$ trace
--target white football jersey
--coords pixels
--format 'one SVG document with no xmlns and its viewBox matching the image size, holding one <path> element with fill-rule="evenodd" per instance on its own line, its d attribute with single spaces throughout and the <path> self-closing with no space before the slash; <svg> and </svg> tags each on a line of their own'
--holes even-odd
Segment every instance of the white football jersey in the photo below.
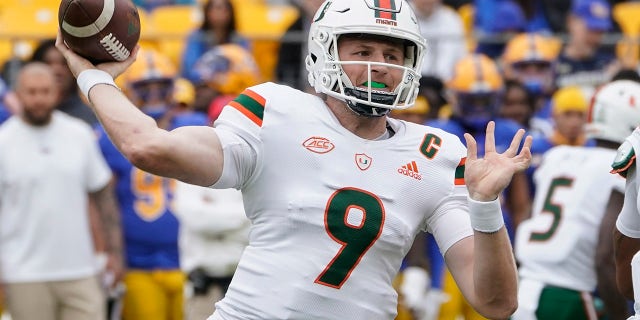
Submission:
<svg viewBox="0 0 640 320">
<path fill-rule="evenodd" d="M 638 197 L 640 186 L 640 176 L 637 171 L 637 166 L 636 161 L 638 151 L 640 151 L 640 128 L 636 128 L 630 136 L 626 138 L 619 148 L 615 163 L 613 164 L 614 172 L 619 172 L 626 176 L 626 187 L 623 207 L 616 222 L 616 226 L 619 231 L 626 236 L 632 238 L 640 238 L 640 209 L 640 197 Z"/>
<path fill-rule="evenodd" d="M 421 230 L 433 232 L 443 253 L 456 242 L 473 234 L 469 221 L 466 188 L 463 175 L 466 150 L 458 138 L 439 129 L 388 119 L 395 132 L 394 136 L 385 140 L 373 141 L 360 138 L 343 127 L 320 98 L 285 86 L 267 83 L 248 89 L 225 108 L 215 124 L 225 152 L 225 169 L 215 188 L 235 187 L 243 191 L 245 210 L 252 223 L 249 245 L 245 250 L 226 296 L 216 304 L 216 312 L 210 319 L 394 319 L 397 308 L 397 295 L 391 284 L 415 236 Z"/>
<path fill-rule="evenodd" d="M 600 225 L 612 190 L 624 192 L 624 179 L 617 175 L 610 174 L 610 165 L 615 157 L 616 151 L 597 147 L 582 147 L 558 146 L 546 152 L 542 164 L 535 172 L 536 193 L 533 206 L 532 217 L 519 225 L 516 235 L 515 246 L 516 258 L 520 261 L 519 273 L 521 277 L 539 281 L 546 284 L 581 291 L 592 291 L 596 288 L 595 255 Z"/>
</svg>

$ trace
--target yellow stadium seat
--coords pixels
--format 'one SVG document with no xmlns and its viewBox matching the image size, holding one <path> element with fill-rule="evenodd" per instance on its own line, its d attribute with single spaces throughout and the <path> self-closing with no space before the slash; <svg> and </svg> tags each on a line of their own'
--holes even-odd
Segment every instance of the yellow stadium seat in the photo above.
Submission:
<svg viewBox="0 0 640 320">
<path fill-rule="evenodd" d="M 620 60 L 625 66 L 635 68 L 639 62 L 640 50 L 640 46 L 637 41 L 640 41 L 640 2 L 623 2 L 615 4 L 612 10 L 613 19 L 619 24 L 624 36 L 618 43 L 616 49 L 617 55 Z"/>
<path fill-rule="evenodd" d="M 0 34 L 6 38 L 16 38 L 33 40 L 37 40 L 55 37 L 58 29 L 57 15 L 58 13 L 58 6 L 28 5 L 11 5 L 3 8 L 2 12 L 0 12 Z"/>
<path fill-rule="evenodd" d="M 12 5 L 29 6 L 39 6 L 52 7 L 56 7 L 60 5 L 61 0 L 11 0 L 12 4 Z"/>
<path fill-rule="evenodd" d="M 139 13 L 141 29 L 139 45 L 144 48 L 154 49 L 158 49 L 157 41 L 158 37 L 155 34 L 156 32 L 151 19 L 148 12 L 142 9 L 143 8 L 138 8 L 138 13 Z"/>
<path fill-rule="evenodd" d="M 4 65 L 6 61 L 7 61 L 14 56 L 13 51 L 13 46 L 12 42 L 7 39 L 1 39 L 0 37 L 0 68 Z"/>
<path fill-rule="evenodd" d="M 147 27 L 142 32 L 149 32 L 151 37 L 155 38 L 156 48 L 170 58 L 175 65 L 180 65 L 180 60 L 188 34 L 201 24 L 203 19 L 203 15 L 201 7 L 197 5 L 172 5 L 168 6 L 162 6 L 155 9 L 149 14 L 151 30 Z"/>
<path fill-rule="evenodd" d="M 462 19 L 467 45 L 469 52 L 473 52 L 476 48 L 477 44 L 473 35 L 474 31 L 474 22 L 475 8 L 473 3 L 468 3 L 459 7 L 457 11 L 461 18 Z"/>
<path fill-rule="evenodd" d="M 58 4 L 48 5 L 41 4 L 25 5 L 20 0 L 4 6 L 0 12 L 0 61 L 6 61 L 7 58 L 16 57 L 23 59 L 29 58 L 38 42 L 44 39 L 55 38 L 58 28 L 57 18 Z"/>
<path fill-rule="evenodd" d="M 289 26 L 298 18 L 299 12 L 295 7 L 287 5 L 269 5 L 257 2 L 254 3 L 248 2 L 236 8 L 236 14 L 239 33 L 248 38 L 251 42 L 253 54 L 259 66 L 263 79 L 268 81 L 273 80 L 275 67 L 277 63 L 278 53 L 280 45 L 280 39 L 286 31 Z"/>
</svg>

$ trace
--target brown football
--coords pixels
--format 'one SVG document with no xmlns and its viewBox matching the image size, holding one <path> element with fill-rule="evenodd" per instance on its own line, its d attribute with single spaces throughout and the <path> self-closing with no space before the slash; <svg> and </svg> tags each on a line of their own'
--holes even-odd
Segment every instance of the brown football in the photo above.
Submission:
<svg viewBox="0 0 640 320">
<path fill-rule="evenodd" d="M 104 62 L 121 61 L 126 60 L 134 49 L 140 38 L 140 18 L 136 6 L 129 0 L 62 0 L 59 7 L 58 21 L 63 39 L 70 49 L 89 60 L 95 64 Z"/>
</svg>

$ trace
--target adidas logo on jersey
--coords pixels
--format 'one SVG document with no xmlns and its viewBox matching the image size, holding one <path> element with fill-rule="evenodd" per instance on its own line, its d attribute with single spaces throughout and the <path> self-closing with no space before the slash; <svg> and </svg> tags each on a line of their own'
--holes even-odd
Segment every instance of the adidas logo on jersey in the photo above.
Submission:
<svg viewBox="0 0 640 320">
<path fill-rule="evenodd" d="M 421 180 L 422 176 L 420 175 L 417 166 L 417 162 L 413 161 L 409 163 L 400 167 L 397 171 L 401 174 L 408 176 L 417 180 Z"/>
</svg>

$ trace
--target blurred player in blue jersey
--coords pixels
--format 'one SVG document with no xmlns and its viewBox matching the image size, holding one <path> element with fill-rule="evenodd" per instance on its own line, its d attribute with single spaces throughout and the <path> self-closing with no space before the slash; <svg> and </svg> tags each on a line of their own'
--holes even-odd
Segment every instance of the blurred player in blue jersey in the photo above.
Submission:
<svg viewBox="0 0 640 320">
<path fill-rule="evenodd" d="M 126 320 L 148 319 L 169 320 L 183 320 L 183 294 L 185 277 L 180 268 L 178 246 L 178 232 L 179 224 L 171 209 L 172 194 L 175 181 L 148 173 L 134 167 L 116 148 L 109 139 L 102 127 L 98 127 L 101 148 L 117 180 L 116 191 L 123 216 L 122 220 L 125 238 L 127 270 L 124 281 L 126 289 L 123 300 L 122 317 Z M 167 58 L 155 51 L 144 51 L 139 54 L 137 60 L 122 78 L 124 92 L 140 106 L 141 110 L 156 120 L 161 127 L 172 129 L 179 125 L 206 125 L 206 116 L 189 113 L 185 113 L 174 107 L 174 97 L 175 69 Z"/>
<path fill-rule="evenodd" d="M 533 116 L 529 121 L 528 130 L 530 134 L 543 135 L 551 135 L 553 128 L 551 113 L 550 100 L 555 88 L 554 82 L 555 76 L 554 72 L 559 50 L 560 43 L 558 39 L 535 33 L 521 33 L 508 41 L 501 59 L 505 79 L 518 81 L 524 85 L 529 93 L 533 97 L 535 110 Z"/>
</svg>

